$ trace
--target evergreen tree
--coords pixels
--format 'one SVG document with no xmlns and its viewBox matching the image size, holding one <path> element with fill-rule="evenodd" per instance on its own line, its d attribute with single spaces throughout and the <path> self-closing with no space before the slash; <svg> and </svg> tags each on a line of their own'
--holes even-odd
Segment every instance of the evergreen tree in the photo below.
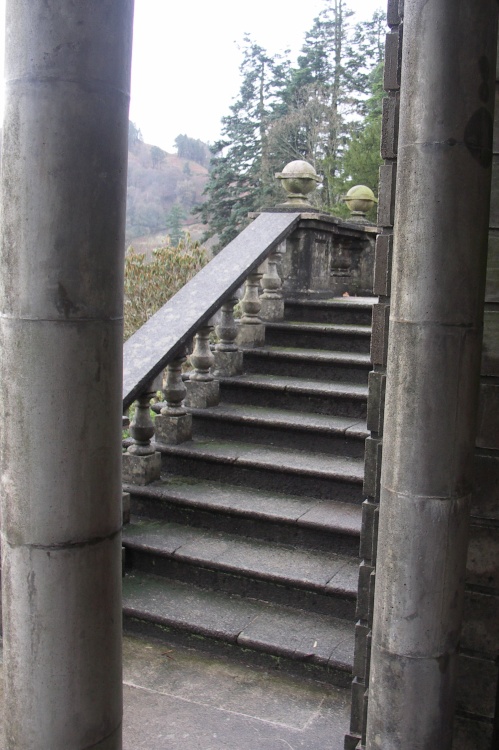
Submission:
<svg viewBox="0 0 499 750">
<path fill-rule="evenodd" d="M 129 120 L 128 125 L 128 147 L 130 151 L 134 151 L 139 143 L 143 142 L 142 134 L 140 130 L 136 124 Z"/>
<path fill-rule="evenodd" d="M 166 158 L 167 154 L 164 150 L 157 146 L 153 145 L 150 150 L 151 162 L 153 168 L 157 168 Z"/>
<path fill-rule="evenodd" d="M 268 138 L 269 125 L 276 116 L 276 104 L 285 80 L 286 61 L 271 59 L 265 50 L 246 36 L 244 42 L 242 63 L 240 68 L 242 80 L 239 96 L 230 109 L 230 114 L 222 119 L 222 139 L 212 146 L 213 157 L 210 166 L 210 178 L 205 192 L 207 199 L 198 210 L 204 222 L 210 225 L 206 238 L 218 234 L 218 249 L 226 245 L 248 223 L 248 213 L 262 208 L 270 202 L 277 191 L 273 175 L 273 163 L 270 157 Z"/>
<path fill-rule="evenodd" d="M 343 159 L 343 176 L 345 193 L 353 184 L 363 184 L 369 187 L 376 193 L 378 184 L 379 168 L 382 163 L 380 148 L 383 91 L 383 79 L 384 65 L 382 60 L 371 73 L 368 80 L 369 96 L 365 102 L 365 118 L 357 124 L 350 140 Z"/>
<path fill-rule="evenodd" d="M 286 142 L 293 153 L 293 158 L 302 158 L 312 163 L 323 178 L 323 188 L 318 196 L 322 209 L 329 210 L 337 198 L 336 184 L 341 153 L 346 136 L 346 103 L 351 97 L 352 83 L 347 59 L 348 43 L 351 31 L 349 22 L 352 12 L 347 9 L 344 0 L 326 0 L 324 8 L 314 20 L 312 28 L 307 32 L 301 54 L 298 58 L 297 65 L 291 72 L 288 85 L 284 94 L 280 120 L 273 126 L 271 140 L 275 149 L 284 152 L 283 146 Z"/>
<path fill-rule="evenodd" d="M 185 217 L 185 213 L 182 208 L 177 202 L 172 207 L 171 211 L 168 213 L 166 221 L 166 226 L 170 240 L 171 246 L 177 246 L 180 242 L 184 235 L 184 232 L 182 228 L 182 222 Z"/>
<path fill-rule="evenodd" d="M 284 93 L 280 119 L 273 124 L 270 135 L 271 147 L 283 157 L 302 158 L 312 163 L 323 178 L 323 189 L 314 195 L 316 203 L 324 210 L 342 213 L 339 202 L 345 181 L 343 160 L 353 133 L 357 133 L 359 120 L 367 116 L 367 96 L 370 91 L 372 73 L 383 59 L 386 16 L 381 10 L 376 11 L 371 20 L 352 25 L 350 21 L 352 14 L 343 0 L 325 0 L 324 7 L 306 36 L 296 68 L 292 69 L 287 89 Z M 371 123 L 366 133 L 373 141 L 375 125 Z M 378 155 L 372 158 L 377 163 Z"/>
<path fill-rule="evenodd" d="M 191 160 L 203 166 L 207 166 L 210 160 L 210 150 L 208 145 L 199 139 L 192 138 L 184 134 L 179 134 L 175 140 L 175 145 L 177 149 L 177 153 L 179 157 Z"/>
<path fill-rule="evenodd" d="M 384 51 L 386 30 L 387 26 L 385 12 L 379 9 L 374 12 L 371 19 L 356 24 L 353 35 L 348 44 L 348 53 L 349 65 L 354 71 L 353 88 L 361 95 L 364 91 L 372 92 L 373 81 L 371 77 L 373 73 L 384 61 Z M 357 102 L 364 113 L 362 95 Z"/>
<path fill-rule="evenodd" d="M 370 160 L 369 185 L 379 159 L 379 146 L 375 146 L 380 119 L 375 110 L 373 86 L 383 53 L 383 40 L 386 23 L 384 12 L 376 11 L 371 20 L 352 26 L 345 0 L 324 0 L 324 7 L 308 32 L 296 64 L 292 67 L 287 59 L 271 60 L 264 49 L 246 37 L 241 68 L 242 82 L 239 96 L 222 122 L 222 139 L 213 146 L 210 178 L 205 194 L 207 198 L 198 211 L 210 230 L 204 238 L 217 234 L 221 248 L 246 224 L 248 213 L 278 202 L 281 194 L 274 179 L 274 173 L 281 170 L 290 160 L 303 159 L 312 163 L 323 179 L 323 186 L 312 199 L 322 210 L 344 214 L 344 207 L 340 202 L 346 181 L 356 160 L 360 173 L 366 173 L 367 166 L 359 168 L 363 148 Z M 344 161 L 347 154 L 350 160 L 348 170 Z M 356 146 L 348 146 L 353 136 Z"/>
</svg>

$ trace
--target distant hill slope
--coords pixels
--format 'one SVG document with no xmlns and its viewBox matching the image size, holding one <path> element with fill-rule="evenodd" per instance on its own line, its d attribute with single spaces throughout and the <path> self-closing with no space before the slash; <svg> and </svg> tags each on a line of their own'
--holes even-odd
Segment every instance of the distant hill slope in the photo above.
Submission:
<svg viewBox="0 0 499 750">
<path fill-rule="evenodd" d="M 191 212 L 193 207 L 202 201 L 202 194 L 208 178 L 208 169 L 191 160 L 167 153 L 157 147 L 138 141 L 133 146 L 128 155 L 128 176 L 126 230 L 126 243 L 127 247 L 135 240 L 134 245 L 137 249 L 141 243 L 138 238 L 146 240 L 149 235 L 167 234 L 168 218 L 174 204 L 179 205 L 185 217 L 181 224 L 187 228 L 196 222 L 199 235 L 199 219 L 192 217 Z"/>
</svg>

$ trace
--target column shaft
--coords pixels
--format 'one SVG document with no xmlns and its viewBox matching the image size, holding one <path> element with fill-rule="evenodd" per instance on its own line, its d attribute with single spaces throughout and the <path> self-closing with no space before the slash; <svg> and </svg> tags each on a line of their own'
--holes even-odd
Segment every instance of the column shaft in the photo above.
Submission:
<svg viewBox="0 0 499 750">
<path fill-rule="evenodd" d="M 6 111 L 3 135 L 1 226 L 0 332 L 3 411 L 0 428 L 2 517 L 2 575 L 6 746 L 11 750 L 121 749 L 121 453 L 122 301 L 128 119 L 133 0 L 6 0 Z"/>
<path fill-rule="evenodd" d="M 368 750 L 447 750 L 451 747 L 455 682 L 462 615 L 481 344 L 483 297 L 491 175 L 497 11 L 497 0 L 406 0 L 405 4 L 392 297 L 388 359 L 373 639 L 370 679 L 367 743 Z"/>
</svg>

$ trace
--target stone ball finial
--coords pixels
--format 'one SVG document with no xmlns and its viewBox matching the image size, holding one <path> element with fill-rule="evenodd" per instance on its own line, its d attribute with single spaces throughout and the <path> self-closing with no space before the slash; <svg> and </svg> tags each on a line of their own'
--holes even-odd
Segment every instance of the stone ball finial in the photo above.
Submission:
<svg viewBox="0 0 499 750">
<path fill-rule="evenodd" d="M 287 164 L 281 173 L 276 173 L 275 177 L 280 180 L 283 187 L 287 194 L 288 200 L 282 205 L 287 206 L 295 206 L 298 208 L 311 207 L 306 196 L 313 191 L 322 180 L 317 174 L 313 166 L 307 162 L 302 160 L 296 160 Z"/>
<path fill-rule="evenodd" d="M 362 185 L 357 185 L 349 189 L 345 197 L 344 201 L 347 205 L 353 217 L 365 218 L 366 213 L 378 202 L 373 192 L 369 187 Z"/>
</svg>

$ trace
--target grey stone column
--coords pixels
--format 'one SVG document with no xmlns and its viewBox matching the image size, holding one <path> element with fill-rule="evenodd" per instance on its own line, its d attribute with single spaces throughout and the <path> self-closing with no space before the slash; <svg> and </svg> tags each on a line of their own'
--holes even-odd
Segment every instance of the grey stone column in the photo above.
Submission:
<svg viewBox="0 0 499 750">
<path fill-rule="evenodd" d="M 122 284 L 129 89 L 133 0 L 7 0 L 6 68 L 7 98 L 3 138 L 0 301 L 0 328 L 2 396 L 1 441 L 2 555 L 6 748 L 24 750 L 116 750 L 121 747 L 121 426 Z"/>
<path fill-rule="evenodd" d="M 374 623 L 370 679 L 367 742 L 368 750 L 445 750 L 451 747 L 456 669 L 462 615 L 480 356 L 484 278 L 491 171 L 497 0 L 406 0 L 405 5 L 393 275 L 389 341 Z"/>
</svg>

